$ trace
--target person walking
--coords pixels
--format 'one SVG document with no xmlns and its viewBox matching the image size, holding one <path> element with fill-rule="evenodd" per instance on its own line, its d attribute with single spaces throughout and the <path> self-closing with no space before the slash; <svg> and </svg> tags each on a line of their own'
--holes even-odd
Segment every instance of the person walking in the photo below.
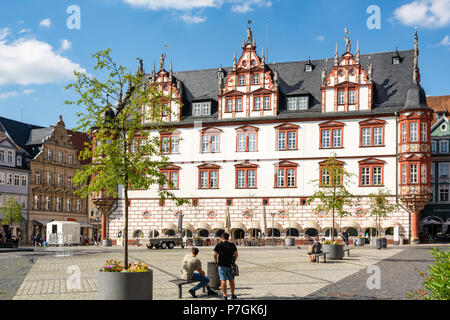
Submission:
<svg viewBox="0 0 450 320">
<path fill-rule="evenodd" d="M 229 242 L 229 233 L 223 233 L 221 238 L 221 242 L 215 246 L 214 251 L 214 261 L 218 267 L 218 271 L 221 282 L 222 294 L 223 294 L 222 299 L 227 301 L 227 279 L 229 282 L 231 294 L 231 299 L 237 299 L 237 296 L 234 294 L 235 290 L 235 285 L 234 276 L 232 270 L 232 266 L 238 258 L 238 252 L 236 247 L 234 243 Z"/>
<path fill-rule="evenodd" d="M 348 232 L 344 231 L 345 232 L 342 232 L 341 236 L 346 246 L 347 245 L 348 247 L 349 243 L 349 236 Z"/>
<path fill-rule="evenodd" d="M 186 254 L 183 260 L 182 265 L 181 274 L 181 278 L 186 280 L 199 281 L 199 284 L 189 290 L 189 292 L 193 298 L 197 298 L 195 291 L 205 286 L 208 292 L 207 295 L 217 295 L 217 293 L 211 289 L 209 285 L 210 279 L 204 275 L 206 274 L 202 269 L 201 261 L 197 257 L 199 252 L 199 248 L 193 247 L 190 253 Z"/>
</svg>

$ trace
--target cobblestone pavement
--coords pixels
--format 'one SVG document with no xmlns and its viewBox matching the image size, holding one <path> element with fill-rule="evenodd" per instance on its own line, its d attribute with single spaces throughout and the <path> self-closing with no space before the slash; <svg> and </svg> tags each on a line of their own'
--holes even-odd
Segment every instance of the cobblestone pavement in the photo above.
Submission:
<svg viewBox="0 0 450 320">
<path fill-rule="evenodd" d="M 32 266 L 28 259 L 22 255 L 18 255 L 13 253 L 0 253 L 0 300 L 9 300 L 13 298 L 17 290 L 28 273 Z"/>
<path fill-rule="evenodd" d="M 428 245 L 422 245 L 409 248 L 377 263 L 377 265 L 380 269 L 381 280 L 379 289 L 374 289 L 370 290 L 367 286 L 367 279 L 372 274 L 368 274 L 366 270 L 362 270 L 323 288 L 307 296 L 308 299 L 363 299 L 367 300 L 378 299 L 386 300 L 391 299 L 408 299 L 407 292 L 422 288 L 423 279 L 420 275 L 418 271 L 426 271 L 428 266 L 433 264 L 431 252 L 432 246 Z M 439 247 L 450 249 L 449 245 L 436 245 Z"/>
<path fill-rule="evenodd" d="M 306 246 L 299 249 L 295 247 L 267 247 L 263 248 L 253 247 L 238 248 L 239 252 L 238 262 L 241 274 L 236 280 L 236 293 L 239 299 L 299 299 L 307 297 L 354 274 L 364 274 L 367 267 L 393 257 L 404 251 L 408 247 L 392 247 L 382 250 L 377 250 L 372 247 L 352 247 L 351 256 L 339 261 L 329 261 L 320 264 L 310 263 L 306 251 Z M 81 247 L 67 252 L 49 251 L 41 251 L 41 255 L 33 264 L 31 269 L 15 294 L 14 299 L 53 299 L 58 300 L 97 299 L 97 273 L 106 259 L 113 258 L 122 259 L 122 247 L 114 247 L 107 252 L 103 248 Z M 182 249 L 164 250 L 130 247 L 129 253 L 131 262 L 139 260 L 149 264 L 154 271 L 154 300 L 172 300 L 178 298 L 177 287 L 167 281 L 178 277 L 181 262 L 185 254 L 189 252 L 188 248 Z M 67 279 L 71 275 L 70 268 L 79 268 L 81 277 L 81 289 L 76 291 L 69 290 L 67 286 Z M 213 247 L 202 247 L 199 256 L 203 264 L 203 269 L 207 270 L 207 261 L 213 261 Z M 188 292 L 189 286 L 184 286 L 183 299 L 191 298 Z M 217 299 L 217 297 L 209 297 L 198 291 L 199 299 Z"/>
</svg>

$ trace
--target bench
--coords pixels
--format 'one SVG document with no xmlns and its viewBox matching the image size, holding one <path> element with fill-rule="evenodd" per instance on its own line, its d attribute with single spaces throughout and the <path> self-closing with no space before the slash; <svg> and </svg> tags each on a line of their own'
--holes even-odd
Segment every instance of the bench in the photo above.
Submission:
<svg viewBox="0 0 450 320">
<path fill-rule="evenodd" d="M 347 252 L 347 256 L 350 256 L 350 250 L 353 248 L 348 248 L 343 250 L 344 252 L 344 256 L 346 251 Z"/>
<path fill-rule="evenodd" d="M 319 263 L 320 261 L 320 256 L 323 256 L 323 262 L 326 263 L 326 258 L 327 252 L 324 252 L 320 253 L 314 254 L 316 258 L 316 262 Z"/>
<path fill-rule="evenodd" d="M 172 279 L 174 280 L 169 280 L 169 282 L 173 283 L 178 286 L 179 294 L 179 299 L 183 298 L 182 297 L 182 286 L 188 284 L 199 282 L 199 281 L 190 280 L 180 279 Z M 203 292 L 205 292 L 205 287 L 203 287 Z"/>
</svg>

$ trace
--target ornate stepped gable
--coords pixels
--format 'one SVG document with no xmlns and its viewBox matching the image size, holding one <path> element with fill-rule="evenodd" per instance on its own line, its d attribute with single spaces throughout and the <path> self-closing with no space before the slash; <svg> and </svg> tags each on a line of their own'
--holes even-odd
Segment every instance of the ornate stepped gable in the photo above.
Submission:
<svg viewBox="0 0 450 320">
<path fill-rule="evenodd" d="M 256 43 L 249 28 L 242 46 L 242 53 L 239 59 L 235 55 L 232 67 L 178 72 L 164 70 L 164 54 L 160 61 L 160 71 L 156 74 L 154 66 L 153 73 L 146 75 L 150 83 L 157 83 L 166 94 L 173 94 L 178 103 L 172 102 L 172 111 L 177 115 L 168 119 L 176 122 L 191 123 L 200 116 L 203 122 L 214 121 L 226 121 L 230 119 L 248 120 L 252 119 L 299 118 L 336 116 L 336 112 L 348 115 L 365 113 L 376 114 L 391 114 L 405 106 L 405 97 L 411 83 L 409 79 L 413 73 L 419 79 L 416 50 L 384 52 L 367 55 L 361 55 L 359 51 L 359 42 L 355 56 L 350 52 L 351 46 L 350 39 L 346 39 L 346 52 L 339 57 L 337 47 L 334 59 L 314 60 L 265 64 L 264 49 L 261 58 L 256 51 Z M 307 97 L 306 109 L 288 110 L 288 99 L 292 97 Z M 193 105 L 198 102 L 210 103 L 210 112 L 206 114 L 194 114 Z M 264 109 L 264 97 L 270 106 Z"/>
</svg>

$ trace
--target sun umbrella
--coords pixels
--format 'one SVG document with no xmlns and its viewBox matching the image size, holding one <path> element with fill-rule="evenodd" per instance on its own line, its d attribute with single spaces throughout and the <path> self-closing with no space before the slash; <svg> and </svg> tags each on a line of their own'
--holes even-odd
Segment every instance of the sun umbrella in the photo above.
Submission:
<svg viewBox="0 0 450 320">
<path fill-rule="evenodd" d="M 264 205 L 263 208 L 261 218 L 261 228 L 264 235 L 267 235 L 267 226 L 266 213 L 266 209 Z"/>
<path fill-rule="evenodd" d="M 181 236 L 182 233 L 183 227 L 183 215 L 182 211 L 179 211 L 178 214 L 178 232 Z"/>
<path fill-rule="evenodd" d="M 225 217 L 225 221 L 224 226 L 227 233 L 231 232 L 230 231 L 231 225 L 230 216 L 229 207 L 227 206 Z"/>
</svg>

